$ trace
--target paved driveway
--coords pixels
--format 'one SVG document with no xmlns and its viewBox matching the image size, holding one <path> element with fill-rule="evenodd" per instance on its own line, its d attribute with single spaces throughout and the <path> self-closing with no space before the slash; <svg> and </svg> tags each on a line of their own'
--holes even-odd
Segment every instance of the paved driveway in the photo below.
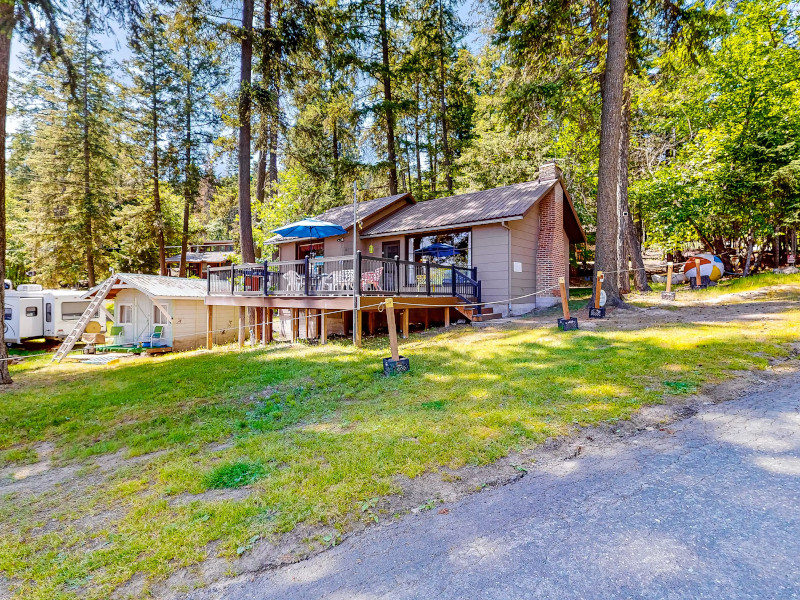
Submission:
<svg viewBox="0 0 800 600">
<path fill-rule="evenodd" d="M 309 560 L 235 584 L 218 595 L 229 600 L 260 599 L 421 599 L 696 598 L 722 599 L 755 598 L 800 598 L 800 376 L 794 375 L 739 400 L 703 407 L 695 416 L 671 425 L 667 431 L 652 431 L 597 448 L 588 447 L 577 459 L 548 461 L 517 483 L 464 498 L 442 515 L 435 510 L 371 530 Z"/>
</svg>

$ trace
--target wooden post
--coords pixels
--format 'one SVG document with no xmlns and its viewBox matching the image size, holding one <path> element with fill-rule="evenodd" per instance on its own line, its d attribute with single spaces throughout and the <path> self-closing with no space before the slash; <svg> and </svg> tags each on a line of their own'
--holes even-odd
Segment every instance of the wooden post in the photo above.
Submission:
<svg viewBox="0 0 800 600">
<path fill-rule="evenodd" d="M 430 325 L 430 309 L 425 307 L 424 312 L 424 326 L 426 330 L 429 329 Z"/>
<path fill-rule="evenodd" d="M 267 307 L 266 311 L 266 315 L 265 324 L 266 330 L 265 343 L 271 343 L 273 340 L 273 310 L 271 307 Z"/>
<path fill-rule="evenodd" d="M 213 347 L 213 305 L 209 304 L 207 307 L 207 332 L 206 345 L 208 350 L 211 350 Z"/>
<path fill-rule="evenodd" d="M 376 312 L 371 310 L 368 314 L 368 331 L 370 335 L 374 335 L 376 328 Z"/>
<path fill-rule="evenodd" d="M 402 317 L 402 330 L 403 328 L 402 334 L 404 339 L 408 339 L 410 329 L 409 324 L 410 310 L 411 309 L 407 308 L 403 310 Z"/>
<path fill-rule="evenodd" d="M 294 309 L 294 307 L 291 311 L 292 322 L 291 326 L 292 336 L 292 343 L 296 342 L 299 336 L 299 309 Z"/>
<path fill-rule="evenodd" d="M 667 269 L 666 292 L 669 293 L 671 292 L 672 279 L 673 271 L 673 262 L 669 261 L 667 264 L 668 269 Z"/>
<path fill-rule="evenodd" d="M 262 310 L 262 318 L 260 322 L 261 334 L 261 343 L 265 346 L 267 343 L 267 339 L 268 335 L 267 330 L 267 316 L 270 311 L 270 308 L 263 307 Z"/>
<path fill-rule="evenodd" d="M 355 317 L 353 325 L 354 330 L 355 342 L 356 347 L 361 347 L 362 343 L 362 312 L 359 308 L 355 312 Z"/>
<path fill-rule="evenodd" d="M 702 285 L 702 281 L 700 271 L 700 261 L 699 257 L 694 259 L 696 274 L 696 284 L 698 287 Z"/>
<path fill-rule="evenodd" d="M 241 306 L 239 307 L 238 324 L 238 345 L 240 349 L 244 347 L 245 316 L 246 311 L 245 307 Z"/>
<path fill-rule="evenodd" d="M 445 307 L 444 310 L 444 324 L 445 328 L 450 327 L 450 307 Z"/>
<path fill-rule="evenodd" d="M 328 332 L 328 324 L 327 309 L 322 308 L 321 313 L 321 321 L 320 325 L 321 331 L 321 344 L 327 344 Z"/>
<path fill-rule="evenodd" d="M 399 354 L 397 332 L 397 327 L 395 319 L 394 304 L 392 298 L 386 298 L 386 309 L 390 343 L 391 354 L 394 361 L 399 361 Z"/>
<path fill-rule="evenodd" d="M 309 323 L 310 319 L 310 309 L 306 308 L 305 310 L 304 308 L 305 331 L 305 336 L 306 340 L 308 340 L 310 336 L 310 327 Z"/>
<path fill-rule="evenodd" d="M 596 281 L 596 287 L 594 303 L 596 309 L 600 309 L 600 297 L 602 289 L 602 283 L 604 279 L 603 272 L 598 270 Z"/>
<path fill-rule="evenodd" d="M 559 278 L 560 291 L 561 295 L 562 307 L 564 318 L 566 320 L 570 319 L 570 313 L 566 286 L 564 277 Z"/>
</svg>

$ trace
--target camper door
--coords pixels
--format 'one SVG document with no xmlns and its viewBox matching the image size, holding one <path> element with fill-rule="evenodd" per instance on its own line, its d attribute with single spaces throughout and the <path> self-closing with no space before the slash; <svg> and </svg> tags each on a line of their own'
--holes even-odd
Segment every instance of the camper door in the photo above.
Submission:
<svg viewBox="0 0 800 600">
<path fill-rule="evenodd" d="M 43 317 L 43 302 L 41 298 L 20 298 L 19 303 L 19 319 L 20 339 L 36 338 L 44 336 Z"/>
</svg>

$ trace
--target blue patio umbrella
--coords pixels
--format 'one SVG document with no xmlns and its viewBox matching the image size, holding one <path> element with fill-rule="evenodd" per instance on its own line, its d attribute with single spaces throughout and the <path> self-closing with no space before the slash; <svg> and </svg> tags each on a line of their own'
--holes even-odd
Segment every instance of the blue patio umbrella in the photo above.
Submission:
<svg viewBox="0 0 800 600">
<path fill-rule="evenodd" d="M 323 238 L 336 235 L 343 235 L 347 233 L 346 229 L 336 224 L 311 218 L 292 223 L 273 230 L 273 232 L 284 237 L 313 238 Z"/>
<path fill-rule="evenodd" d="M 427 256 L 437 258 L 450 257 L 459 254 L 459 250 L 450 244 L 444 243 L 434 243 L 420 249 L 415 252 Z"/>
</svg>

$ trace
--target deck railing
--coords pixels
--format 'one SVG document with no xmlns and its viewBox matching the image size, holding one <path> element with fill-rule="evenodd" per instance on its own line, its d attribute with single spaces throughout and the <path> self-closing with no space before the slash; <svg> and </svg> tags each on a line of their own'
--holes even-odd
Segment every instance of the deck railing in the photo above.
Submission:
<svg viewBox="0 0 800 600">
<path fill-rule="evenodd" d="M 208 294 L 216 295 L 318 296 L 342 296 L 365 295 L 392 296 L 456 296 L 467 302 L 480 302 L 481 291 L 476 269 L 441 265 L 429 262 L 417 262 L 368 256 L 362 256 L 360 252 L 355 257 L 308 257 L 302 260 L 280 261 L 232 265 L 228 267 L 210 268 L 208 272 Z"/>
</svg>

